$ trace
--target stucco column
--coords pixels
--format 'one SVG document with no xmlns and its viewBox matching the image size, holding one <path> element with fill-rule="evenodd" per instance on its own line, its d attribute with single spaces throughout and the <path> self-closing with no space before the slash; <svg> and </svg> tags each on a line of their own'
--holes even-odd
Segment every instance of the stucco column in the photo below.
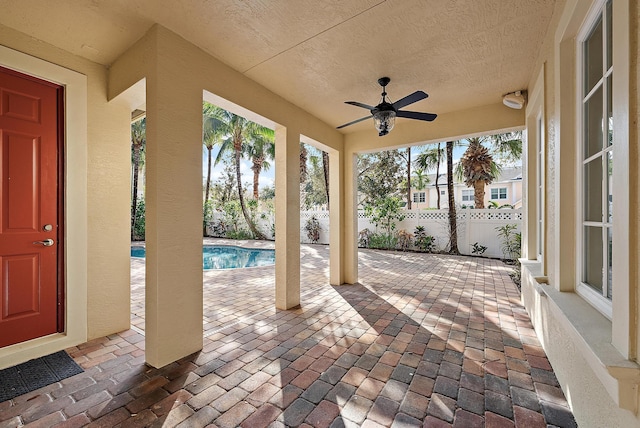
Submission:
<svg viewBox="0 0 640 428">
<path fill-rule="evenodd" d="M 575 146 L 573 142 L 576 141 L 575 126 L 560 126 L 558 141 L 562 141 L 554 151 L 555 158 L 553 163 L 556 169 L 552 171 L 554 186 L 551 193 L 556 199 L 552 221 L 554 222 L 553 231 L 552 257 L 547 258 L 550 264 L 548 271 L 551 277 L 551 282 L 561 291 L 574 291 L 576 282 L 576 260 L 577 255 L 573 249 L 576 238 L 576 167 L 577 155 Z M 569 84 L 563 84 L 559 82 L 573 82 L 575 78 L 575 39 L 571 39 L 561 42 L 559 51 L 561 67 L 556 68 L 555 84 L 556 102 L 555 110 L 557 123 L 575 123 L 575 85 Z"/>
<path fill-rule="evenodd" d="M 177 66 L 167 59 L 160 58 L 159 65 L 147 79 L 146 208 L 146 267 L 145 330 L 147 363 L 155 367 L 161 367 L 201 349 L 203 332 L 202 204 L 202 90 L 189 83 Z"/>
<path fill-rule="evenodd" d="M 330 256 L 330 285 L 340 285 L 345 283 L 344 267 L 345 263 L 344 256 L 345 253 L 344 248 L 345 237 L 344 228 L 344 189 L 345 185 L 344 180 L 344 166 L 342 160 L 345 154 L 333 150 L 329 152 L 329 189 L 330 193 L 329 197 L 330 203 L 329 209 L 330 223 L 329 246 Z"/>
<path fill-rule="evenodd" d="M 343 234 L 344 244 L 344 254 L 343 258 L 344 274 L 344 282 L 350 284 L 357 283 L 358 279 L 358 224 L 357 201 L 357 169 L 355 152 L 345 150 L 343 162 L 344 168 L 344 230 Z"/>
<path fill-rule="evenodd" d="M 534 261 L 537 257 L 537 205 L 539 202 L 537 200 L 537 143 L 538 135 L 537 122 L 535 114 L 527 118 L 527 129 L 526 138 L 523 139 L 524 146 L 523 148 L 524 160 L 522 164 L 523 170 L 522 202 L 523 226 L 521 231 L 522 235 L 522 257 Z"/>
<path fill-rule="evenodd" d="M 300 305 L 300 148 L 300 134 L 284 127 L 278 125 L 275 132 L 275 158 L 276 170 L 275 174 L 276 194 L 275 200 L 276 254 L 275 278 L 276 288 L 276 309 L 290 309 Z"/>
</svg>

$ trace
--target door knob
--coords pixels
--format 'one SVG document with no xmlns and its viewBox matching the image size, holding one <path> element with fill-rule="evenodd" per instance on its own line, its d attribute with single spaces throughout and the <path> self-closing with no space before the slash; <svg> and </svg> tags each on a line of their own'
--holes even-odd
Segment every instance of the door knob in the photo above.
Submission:
<svg viewBox="0 0 640 428">
<path fill-rule="evenodd" d="M 42 241 L 34 241 L 33 244 L 42 245 L 47 247 L 52 246 L 53 246 L 54 242 L 53 239 L 46 239 Z"/>
</svg>

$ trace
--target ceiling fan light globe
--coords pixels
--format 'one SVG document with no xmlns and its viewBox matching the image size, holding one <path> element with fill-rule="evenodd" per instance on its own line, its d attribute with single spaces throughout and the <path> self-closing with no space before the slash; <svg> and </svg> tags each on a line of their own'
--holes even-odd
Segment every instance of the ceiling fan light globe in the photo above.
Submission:
<svg viewBox="0 0 640 428">
<path fill-rule="evenodd" d="M 396 113 L 392 110 L 385 110 L 383 111 L 379 111 L 373 114 L 373 117 L 376 130 L 379 132 L 379 136 L 383 136 L 388 134 L 393 128 L 395 124 Z"/>
</svg>

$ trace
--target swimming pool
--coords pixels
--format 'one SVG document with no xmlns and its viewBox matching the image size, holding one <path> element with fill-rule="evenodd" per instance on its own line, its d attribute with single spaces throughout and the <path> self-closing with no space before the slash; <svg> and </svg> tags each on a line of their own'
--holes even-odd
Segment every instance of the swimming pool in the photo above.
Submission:
<svg viewBox="0 0 640 428">
<path fill-rule="evenodd" d="M 233 246 L 212 246 L 208 245 L 203 247 L 203 270 L 218 269 L 230 269 L 273 265 L 275 262 L 275 251 L 270 249 L 250 249 Z M 140 258 L 145 258 L 145 248 L 140 246 L 131 246 L 131 257 Z"/>
</svg>

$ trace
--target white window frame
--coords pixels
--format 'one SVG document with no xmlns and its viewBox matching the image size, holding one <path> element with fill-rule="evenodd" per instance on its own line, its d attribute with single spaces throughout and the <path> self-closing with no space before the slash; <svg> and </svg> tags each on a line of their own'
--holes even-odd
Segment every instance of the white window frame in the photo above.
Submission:
<svg viewBox="0 0 640 428">
<path fill-rule="evenodd" d="M 508 189 L 505 187 L 495 187 L 490 189 L 490 191 L 491 195 L 490 200 L 507 200 L 508 198 Z M 497 195 L 497 197 L 493 197 L 494 190 L 496 191 Z M 503 189 L 504 193 L 504 197 L 503 198 L 501 194 Z"/>
<path fill-rule="evenodd" d="M 425 192 L 414 192 L 413 195 L 413 203 L 424 203 L 426 200 L 426 196 Z"/>
<path fill-rule="evenodd" d="M 461 194 L 461 200 L 464 202 L 472 202 L 475 200 L 475 196 L 474 191 L 473 189 L 462 189 Z"/>
<path fill-rule="evenodd" d="M 605 238 L 605 231 L 613 231 L 613 222 L 609 223 L 603 218 L 598 222 L 584 220 L 584 166 L 599 157 L 606 158 L 607 154 L 613 151 L 614 144 L 608 147 L 603 134 L 603 147 L 599 152 L 592 154 L 585 159 L 584 122 L 584 104 L 597 90 L 602 89 L 602 106 L 603 118 L 607 113 L 607 90 L 613 91 L 613 87 L 607 88 L 607 79 L 613 75 L 613 61 L 610 68 L 605 71 L 603 65 L 603 76 L 588 93 L 584 96 L 584 43 L 591 34 L 600 19 L 603 23 L 602 34 L 603 45 L 602 50 L 603 64 L 606 64 L 607 52 L 607 21 L 605 16 L 607 0 L 598 0 L 585 20 L 576 40 L 576 51 L 577 55 L 576 70 L 576 90 L 577 142 L 576 146 L 577 154 L 577 189 L 576 210 L 577 222 L 576 239 L 577 243 L 576 260 L 576 293 L 584 299 L 610 320 L 613 318 L 613 308 L 612 301 L 587 284 L 582 281 L 585 265 L 583 247 L 584 249 L 584 228 L 589 226 L 602 228 L 603 242 L 603 280 L 602 289 L 606 289 L 608 285 L 605 275 L 608 262 L 607 246 L 608 242 Z M 608 193 L 607 184 L 607 171 L 603 166 L 602 172 L 601 193 L 603 211 L 605 208 L 605 197 Z"/>
</svg>

